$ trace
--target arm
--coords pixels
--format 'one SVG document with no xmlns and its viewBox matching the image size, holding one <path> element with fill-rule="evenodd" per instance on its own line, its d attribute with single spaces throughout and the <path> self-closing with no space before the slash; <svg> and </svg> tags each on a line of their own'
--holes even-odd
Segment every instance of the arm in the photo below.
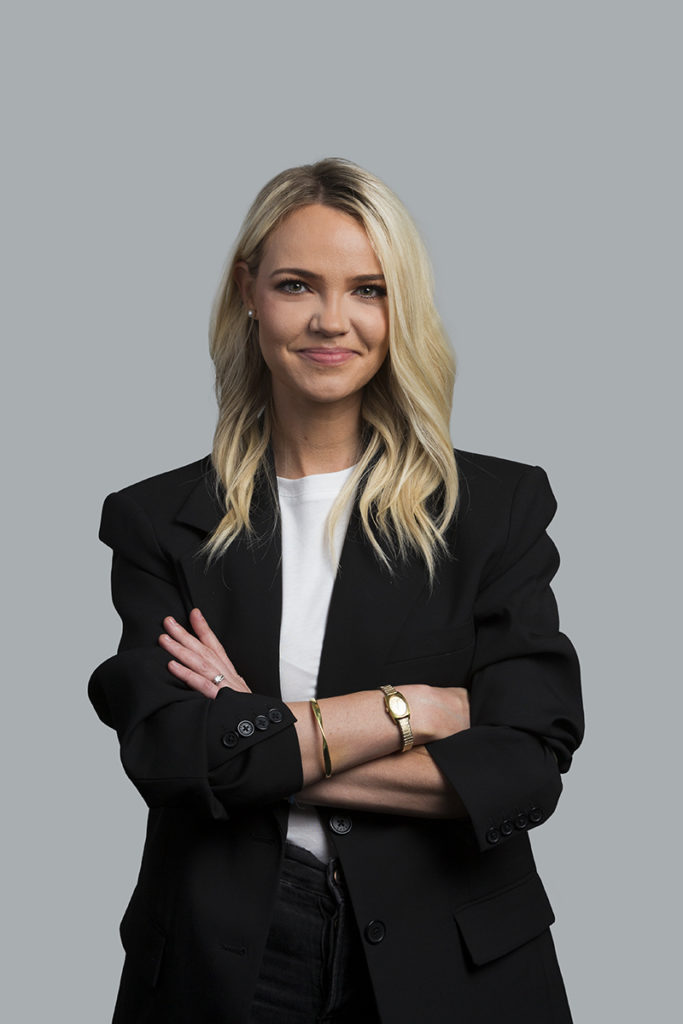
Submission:
<svg viewBox="0 0 683 1024">
<path fill-rule="evenodd" d="M 472 822 L 479 847 L 483 851 L 505 842 L 519 831 L 536 826 L 553 813 L 562 788 L 560 773 L 567 771 L 584 732 L 578 660 L 570 641 L 560 632 L 556 604 L 549 585 L 560 563 L 556 548 L 545 531 L 557 507 L 545 473 L 539 467 L 527 470 L 519 480 L 511 503 L 507 541 L 497 561 L 480 587 L 474 609 L 476 640 L 470 695 L 472 729 L 429 743 L 428 750 L 443 773 L 460 796 Z"/>
<path fill-rule="evenodd" d="M 118 653 L 94 670 L 89 686 L 89 696 L 100 718 L 118 733 L 123 767 L 149 806 L 191 807 L 215 818 L 226 818 L 234 808 L 277 800 L 302 787 L 303 779 L 293 712 L 279 699 L 223 688 L 214 700 L 208 700 L 167 671 L 168 656 L 157 644 L 164 616 L 172 615 L 179 623 L 188 623 L 188 612 L 174 559 L 163 550 L 147 514 L 127 492 L 109 496 L 103 510 L 100 538 L 113 549 L 112 597 L 123 624 Z M 269 723 L 265 730 L 253 727 L 259 714 Z M 251 735 L 243 735 L 238 726 L 250 722 Z"/>
<path fill-rule="evenodd" d="M 190 624 L 173 561 L 162 549 L 146 514 L 126 492 L 109 496 L 103 510 L 101 538 L 113 548 L 112 595 L 124 627 L 118 654 L 97 668 L 90 680 L 89 695 L 101 719 L 118 732 L 124 769 L 150 806 L 192 806 L 220 819 L 234 808 L 281 799 L 322 777 L 320 737 L 308 705 L 288 705 L 274 698 L 250 692 L 247 684 L 234 673 L 233 684 L 219 687 L 202 678 L 203 687 L 183 677 L 182 665 L 169 671 L 168 654 L 157 645 L 161 623 L 169 614 L 184 634 L 183 622 Z M 398 744 L 397 729 L 384 713 L 381 694 L 368 692 L 324 700 L 325 723 L 338 772 L 394 751 Z M 436 704 L 429 700 L 429 687 L 415 687 L 411 698 L 416 711 L 416 726 L 420 741 L 445 735 L 442 696 Z M 451 696 L 452 723 L 462 708 L 462 696 Z M 239 732 L 245 721 L 253 726 L 248 737 Z M 267 721 L 266 729 L 253 728 L 259 716 Z M 370 704 L 378 710 L 370 715 Z"/>
<path fill-rule="evenodd" d="M 453 804 L 452 789 L 427 754 L 423 744 L 469 727 L 469 702 L 466 689 L 455 687 L 437 688 L 422 684 L 403 685 L 401 691 L 411 707 L 411 725 L 419 756 L 394 754 L 402 743 L 397 727 L 385 712 L 383 696 L 375 689 L 319 700 L 335 774 L 332 779 L 324 779 L 321 735 L 309 702 L 294 702 L 287 705 L 296 717 L 295 726 L 302 758 L 306 802 L 341 803 L 334 795 L 350 800 L 358 799 L 367 808 L 375 798 L 379 810 L 399 810 L 406 794 L 410 799 L 406 806 L 418 814 L 418 801 L 434 795 L 439 813 Z M 221 689 L 228 687 L 239 692 L 250 692 L 245 680 L 239 676 L 221 644 L 198 609 L 190 612 L 191 633 L 169 616 L 164 621 L 167 632 L 159 636 L 159 645 L 174 658 L 168 666 L 173 675 L 204 696 L 215 700 Z"/>
<path fill-rule="evenodd" d="M 406 753 L 395 753 L 351 769 L 315 784 L 307 785 L 296 798 L 297 803 L 306 805 L 333 806 L 355 809 L 430 818 L 445 818 L 464 817 L 467 813 L 458 795 L 429 754 L 425 746 L 421 745 Z"/>
<path fill-rule="evenodd" d="M 545 530 L 557 507 L 545 474 L 539 468 L 527 470 L 518 481 L 511 502 L 506 536 L 501 539 L 499 554 L 480 586 L 474 609 L 476 644 L 471 677 L 471 728 L 459 729 L 427 745 L 431 767 L 409 754 L 389 757 L 304 790 L 300 801 L 437 817 L 469 817 L 482 852 L 545 820 L 555 809 L 562 787 L 560 773 L 567 771 L 584 732 L 578 663 L 572 645 L 559 630 L 557 611 L 550 584 L 559 563 L 557 552 Z"/>
</svg>

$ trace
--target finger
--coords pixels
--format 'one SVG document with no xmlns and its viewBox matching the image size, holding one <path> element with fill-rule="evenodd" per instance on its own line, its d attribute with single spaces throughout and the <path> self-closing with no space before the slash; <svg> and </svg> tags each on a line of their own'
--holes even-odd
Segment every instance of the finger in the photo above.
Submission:
<svg viewBox="0 0 683 1024">
<path fill-rule="evenodd" d="M 186 667 L 207 678 L 212 679 L 216 676 L 229 674 L 224 671 L 224 666 L 220 665 L 211 652 L 204 648 L 197 652 L 186 647 L 166 634 L 162 634 L 158 640 L 160 646 Z"/>
<path fill-rule="evenodd" d="M 236 670 L 234 664 L 226 653 L 225 649 L 209 626 L 200 609 L 194 608 L 190 613 L 190 622 L 199 639 L 216 654 L 222 672 L 231 678 L 231 685 L 245 692 L 251 692 L 250 688 Z"/>
<path fill-rule="evenodd" d="M 226 659 L 227 664 L 223 663 L 202 645 L 199 654 L 189 649 L 166 634 L 161 634 L 158 639 L 159 645 L 170 654 L 181 664 L 198 675 L 215 682 L 216 677 L 221 676 L 221 681 L 218 685 L 227 685 L 235 690 L 250 693 L 250 689 L 243 678 L 235 671 L 230 660 Z"/>
<path fill-rule="evenodd" d="M 169 671 L 175 676 L 180 679 L 193 689 L 212 699 L 214 699 L 220 689 L 227 688 L 237 691 L 239 687 L 224 681 L 219 684 L 216 684 L 178 662 L 173 660 L 168 663 Z"/>
<path fill-rule="evenodd" d="M 163 625 L 167 632 L 173 639 L 182 644 L 189 649 L 199 653 L 204 645 L 201 642 L 194 634 L 187 630 L 170 615 L 163 620 Z"/>
<path fill-rule="evenodd" d="M 168 662 L 168 669 L 175 677 L 179 679 L 192 689 L 211 699 L 215 699 L 218 692 L 219 687 L 209 680 L 176 661 L 173 660 Z"/>
<path fill-rule="evenodd" d="M 234 666 L 201 614 L 198 609 L 194 609 L 190 616 L 192 627 L 198 626 L 202 629 L 203 639 L 198 638 L 182 626 L 171 616 L 165 618 L 164 623 L 171 637 L 186 649 L 207 660 L 209 664 L 217 668 L 217 672 L 211 674 L 217 674 L 221 673 L 235 678 L 239 678 Z M 202 622 L 197 619 L 193 620 L 193 614 L 196 610 Z M 176 649 L 173 653 L 183 661 L 185 660 Z"/>
<path fill-rule="evenodd" d="M 222 645 L 199 609 L 195 607 L 190 614 L 190 622 L 199 640 L 212 650 L 224 661 L 232 665 L 232 663 Z"/>
</svg>

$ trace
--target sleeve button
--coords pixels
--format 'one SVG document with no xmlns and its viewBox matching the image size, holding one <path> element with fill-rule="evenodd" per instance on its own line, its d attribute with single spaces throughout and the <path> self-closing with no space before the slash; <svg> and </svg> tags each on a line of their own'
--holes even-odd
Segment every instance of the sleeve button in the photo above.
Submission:
<svg viewBox="0 0 683 1024">
<path fill-rule="evenodd" d="M 521 812 L 515 817 L 514 821 L 515 827 L 520 830 L 525 830 L 528 826 L 528 818 L 526 814 Z"/>
<path fill-rule="evenodd" d="M 485 837 L 487 842 L 492 845 L 496 845 L 500 842 L 501 836 L 499 831 L 496 827 L 492 827 L 488 829 Z"/>
<path fill-rule="evenodd" d="M 243 737 L 250 737 L 254 732 L 254 726 L 252 722 L 248 720 L 243 720 L 238 723 L 237 729 L 238 733 Z"/>
<path fill-rule="evenodd" d="M 268 717 L 272 723 L 277 724 L 281 723 L 283 718 L 282 712 L 277 708 L 271 708 L 268 712 Z"/>
<path fill-rule="evenodd" d="M 264 731 L 269 727 L 270 723 L 268 718 L 264 715 L 257 715 L 254 720 L 254 724 L 258 730 Z"/>
<path fill-rule="evenodd" d="M 510 819 L 505 819 L 500 826 L 500 831 L 503 837 L 509 837 L 513 833 L 514 829 L 513 823 Z"/>
<path fill-rule="evenodd" d="M 543 818 L 543 814 L 541 810 L 536 807 L 532 807 L 529 811 L 529 819 L 532 824 L 537 824 L 541 822 Z"/>
<path fill-rule="evenodd" d="M 221 739 L 221 743 L 227 748 L 232 748 L 236 746 L 238 742 L 238 736 L 233 730 L 224 734 Z"/>
</svg>

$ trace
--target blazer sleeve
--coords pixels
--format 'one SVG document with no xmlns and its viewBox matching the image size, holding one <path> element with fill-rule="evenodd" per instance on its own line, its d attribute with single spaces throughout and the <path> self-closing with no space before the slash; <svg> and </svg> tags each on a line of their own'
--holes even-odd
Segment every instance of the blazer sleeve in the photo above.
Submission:
<svg viewBox="0 0 683 1024">
<path fill-rule="evenodd" d="M 123 767 L 149 806 L 193 807 L 216 819 L 227 818 L 232 809 L 271 802 L 299 791 L 302 785 L 301 757 L 292 713 L 284 702 L 273 697 L 221 688 L 215 700 L 202 696 L 171 675 L 167 667 L 169 656 L 157 643 L 164 616 L 171 615 L 187 627 L 187 614 L 173 560 L 162 551 L 149 517 L 130 495 L 121 491 L 105 499 L 99 538 L 113 549 L 112 597 L 124 627 L 117 654 L 100 665 L 89 680 L 89 697 L 102 721 L 117 731 Z"/>
<path fill-rule="evenodd" d="M 554 810 L 562 789 L 560 773 L 569 770 L 573 752 L 581 741 L 584 728 L 578 660 L 571 642 L 559 630 L 557 607 L 549 585 L 559 566 L 559 555 L 546 530 L 557 506 L 544 470 L 530 467 L 518 481 L 510 508 L 508 535 L 502 553 L 481 586 L 474 608 L 476 639 L 470 695 L 471 728 L 428 745 L 432 757 L 461 797 L 471 821 L 481 851 L 495 847 L 522 831 L 542 823 Z"/>
</svg>

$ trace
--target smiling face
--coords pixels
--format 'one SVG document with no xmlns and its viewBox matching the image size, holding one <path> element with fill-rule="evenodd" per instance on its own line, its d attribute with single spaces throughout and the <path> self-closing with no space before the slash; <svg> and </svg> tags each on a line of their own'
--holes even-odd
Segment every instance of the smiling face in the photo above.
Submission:
<svg viewBox="0 0 683 1024">
<path fill-rule="evenodd" d="M 362 225 L 348 214 L 327 206 L 311 205 L 293 211 L 267 239 L 258 271 L 252 276 L 245 263 L 238 264 L 234 273 L 245 305 L 255 311 L 261 352 L 271 374 L 273 399 L 278 416 L 328 405 L 359 416 L 363 389 L 380 368 L 388 352 L 388 317 L 386 291 L 380 264 Z"/>
</svg>

